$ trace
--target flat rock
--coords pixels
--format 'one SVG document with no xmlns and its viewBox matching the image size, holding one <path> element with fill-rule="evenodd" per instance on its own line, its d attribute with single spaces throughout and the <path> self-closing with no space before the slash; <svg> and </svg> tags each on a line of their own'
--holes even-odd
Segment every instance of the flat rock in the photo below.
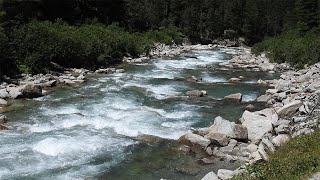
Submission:
<svg viewBox="0 0 320 180">
<path fill-rule="evenodd" d="M 184 135 L 178 139 L 178 143 L 182 144 L 186 144 L 187 145 L 191 143 L 191 144 L 195 145 L 199 145 L 204 148 L 208 146 L 211 142 L 210 140 L 199 135 L 191 133 L 188 133 Z"/>
<path fill-rule="evenodd" d="M 0 98 L 0 106 L 3 106 L 8 104 L 6 100 Z"/>
<path fill-rule="evenodd" d="M 224 169 L 219 169 L 217 175 L 220 179 L 225 180 L 232 179 L 234 175 L 234 172 L 230 170 Z"/>
<path fill-rule="evenodd" d="M 271 98 L 271 96 L 269 95 L 263 95 L 259 96 L 256 100 L 258 102 L 268 102 Z"/>
<path fill-rule="evenodd" d="M 189 91 L 185 93 L 187 96 L 192 97 L 202 97 L 208 94 L 207 93 L 206 91 L 195 90 L 191 90 L 193 91 Z"/>
<path fill-rule="evenodd" d="M 209 172 L 208 174 L 204 176 L 201 180 L 219 180 L 218 176 L 213 172 Z"/>
<path fill-rule="evenodd" d="M 288 116 L 292 115 L 301 107 L 303 103 L 299 100 L 295 100 L 297 101 L 294 101 L 282 107 L 278 110 L 277 111 L 278 116 L 282 118 Z"/>
<path fill-rule="evenodd" d="M 241 102 L 242 100 L 242 94 L 240 93 L 235 93 L 237 94 L 232 94 L 224 97 L 225 100 L 230 101 Z"/>
</svg>

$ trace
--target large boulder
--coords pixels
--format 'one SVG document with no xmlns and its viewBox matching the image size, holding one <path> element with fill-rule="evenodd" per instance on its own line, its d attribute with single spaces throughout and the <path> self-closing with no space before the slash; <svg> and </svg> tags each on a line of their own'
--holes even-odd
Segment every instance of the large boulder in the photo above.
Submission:
<svg viewBox="0 0 320 180">
<path fill-rule="evenodd" d="M 266 108 L 268 109 L 264 109 L 260 111 L 255 112 L 253 112 L 257 114 L 265 117 L 273 124 L 277 123 L 279 119 L 278 115 L 275 109 L 271 108 Z"/>
<path fill-rule="evenodd" d="M 215 118 L 214 123 L 214 124 L 209 127 L 209 132 L 212 131 L 218 133 L 224 134 L 233 139 L 241 140 L 245 140 L 248 139 L 248 132 L 247 128 L 242 125 L 238 124 L 233 123 L 235 122 L 231 122 L 222 118 L 222 117 L 219 116 Z"/>
<path fill-rule="evenodd" d="M 277 111 L 278 116 L 282 118 L 288 116 L 292 115 L 304 104 L 299 100 L 295 100 L 297 101 L 294 101 L 282 107 L 278 110 Z"/>
<path fill-rule="evenodd" d="M 241 117 L 242 125 L 246 127 L 248 131 L 248 139 L 254 142 L 256 142 L 262 139 L 263 135 L 268 132 L 272 131 L 273 127 L 272 128 L 272 123 L 267 117 L 254 113 L 247 111 L 245 111 Z"/>
<path fill-rule="evenodd" d="M 22 96 L 25 98 L 35 98 L 43 96 L 42 93 L 42 89 L 40 85 L 28 84 L 22 89 Z"/>
<path fill-rule="evenodd" d="M 205 134 L 205 138 L 206 138 L 210 140 L 212 144 L 220 146 L 227 146 L 229 143 L 229 137 L 228 139 L 227 135 L 221 133 L 217 133 L 213 131 L 209 132 L 206 136 Z"/>
<path fill-rule="evenodd" d="M 23 97 L 22 92 L 22 91 L 24 87 L 20 86 L 16 87 L 7 87 L 7 91 L 9 92 L 10 98 L 15 99 L 21 98 Z"/>
<path fill-rule="evenodd" d="M 184 135 L 178 139 L 178 143 L 183 144 L 187 144 L 198 145 L 205 148 L 206 147 L 212 142 L 208 139 L 196 134 L 190 133 L 188 133 Z"/>
<path fill-rule="evenodd" d="M 240 93 L 235 93 L 237 94 L 232 94 L 224 97 L 225 100 L 230 101 L 241 102 L 242 100 L 242 94 Z"/>
</svg>

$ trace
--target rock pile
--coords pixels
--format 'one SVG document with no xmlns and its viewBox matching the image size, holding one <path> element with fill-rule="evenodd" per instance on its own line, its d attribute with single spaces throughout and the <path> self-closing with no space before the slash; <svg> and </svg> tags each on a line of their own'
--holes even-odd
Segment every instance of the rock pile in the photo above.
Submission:
<svg viewBox="0 0 320 180">
<path fill-rule="evenodd" d="M 206 144 L 202 144 L 201 148 L 210 156 L 223 159 L 229 161 L 238 161 L 244 164 L 251 164 L 256 162 L 269 160 L 268 154 L 273 152 L 279 147 L 287 142 L 292 138 L 302 135 L 309 134 L 319 128 L 320 109 L 319 105 L 320 101 L 319 92 L 320 94 L 320 62 L 305 69 L 297 71 L 290 70 L 285 72 L 281 75 L 280 79 L 263 82 L 263 84 L 267 83 L 270 87 L 265 94 L 257 98 L 257 102 L 265 102 L 268 108 L 256 112 L 245 111 L 239 121 L 239 125 L 219 117 L 215 119 L 213 125 L 201 131 L 196 131 L 192 132 L 199 138 L 191 141 L 186 136 L 182 136 L 179 141 L 185 145 L 199 144 L 196 140 L 201 139 Z M 284 64 L 280 65 L 269 63 L 264 55 L 257 57 L 245 53 L 234 58 L 229 62 L 227 66 L 249 68 L 250 70 L 265 71 L 272 71 L 290 69 Z M 242 167 L 235 171 L 223 170 L 219 170 L 217 174 L 213 172 L 208 173 L 203 179 L 229 179 L 241 172 L 246 170 Z"/>
</svg>

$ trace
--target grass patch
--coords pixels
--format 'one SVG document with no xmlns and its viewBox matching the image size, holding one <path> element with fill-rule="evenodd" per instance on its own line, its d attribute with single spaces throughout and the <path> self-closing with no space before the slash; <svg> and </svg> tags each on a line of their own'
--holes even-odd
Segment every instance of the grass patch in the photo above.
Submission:
<svg viewBox="0 0 320 180">
<path fill-rule="evenodd" d="M 320 171 L 320 131 L 318 131 L 310 135 L 302 136 L 292 140 L 287 144 L 279 148 L 270 158 L 269 162 L 255 164 L 247 167 L 248 173 L 242 174 L 233 178 L 236 180 L 294 180 L 305 179 L 311 175 L 315 173 Z M 256 176 L 251 176 L 254 174 Z"/>
</svg>

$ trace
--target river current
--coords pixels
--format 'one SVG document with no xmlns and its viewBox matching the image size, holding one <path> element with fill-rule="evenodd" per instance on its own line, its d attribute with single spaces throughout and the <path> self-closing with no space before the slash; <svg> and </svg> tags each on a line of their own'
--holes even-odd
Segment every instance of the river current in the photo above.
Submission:
<svg viewBox="0 0 320 180">
<path fill-rule="evenodd" d="M 273 75 L 239 70 L 218 70 L 203 68 L 205 64 L 215 66 L 230 59 L 233 55 L 239 53 L 238 49 L 215 49 L 213 50 L 194 50 L 190 52 L 198 59 L 181 57 L 162 59 L 154 59 L 147 63 L 136 65 L 122 65 L 126 72 L 100 76 L 91 76 L 86 83 L 77 88 L 67 87 L 56 89 L 47 96 L 31 100 L 20 101 L 21 106 L 10 112 L 6 113 L 10 120 L 9 125 L 14 130 L 6 131 L 0 131 L 0 179 L 157 179 L 161 178 L 174 179 L 196 179 L 198 172 L 186 174 L 174 167 L 181 161 L 176 155 L 168 150 L 173 142 L 192 128 L 206 127 L 211 124 L 216 116 L 221 116 L 228 120 L 235 121 L 240 117 L 244 107 L 257 98 L 265 89 L 254 84 L 259 79 L 271 79 Z M 156 145 L 143 144 L 133 138 L 140 134 L 146 134 L 161 137 L 169 140 Z M 190 90 L 207 90 L 209 97 L 201 99 L 176 99 L 167 97 L 179 96 Z M 242 92 L 244 103 L 228 103 L 221 100 L 226 95 Z M 229 78 L 241 76 L 245 77 L 244 82 L 237 84 L 228 83 Z M 198 83 L 194 83 L 176 79 L 185 78 L 192 76 L 203 79 Z"/>
</svg>

